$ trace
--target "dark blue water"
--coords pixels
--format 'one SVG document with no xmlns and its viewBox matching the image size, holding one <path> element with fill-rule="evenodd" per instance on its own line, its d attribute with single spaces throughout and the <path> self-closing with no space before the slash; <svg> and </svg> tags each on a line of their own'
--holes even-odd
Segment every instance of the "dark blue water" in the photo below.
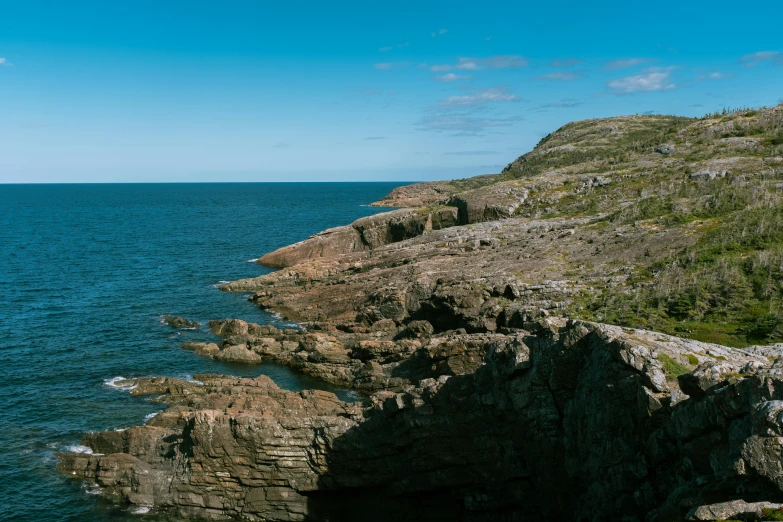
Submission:
<svg viewBox="0 0 783 522">
<path fill-rule="evenodd" d="M 112 507 L 56 473 L 54 454 L 78 443 L 82 432 L 122 428 L 140 424 L 160 407 L 105 384 L 112 378 L 157 375 L 188 378 L 195 373 L 212 372 L 245 376 L 270 375 L 283 389 L 328 388 L 277 365 L 252 366 L 231 365 L 205 359 L 178 347 L 182 341 L 210 339 L 205 327 L 199 332 L 178 332 L 159 322 L 160 314 L 180 315 L 204 323 L 210 319 L 237 318 L 263 323 L 285 324 L 248 303 L 246 295 L 220 292 L 212 286 L 221 281 L 256 276 L 268 271 L 248 260 L 332 226 L 341 225 L 379 210 L 361 205 L 378 199 L 400 184 L 382 183 L 306 184 L 150 184 L 128 185 L 0 185 L 0 487 L 0 520 L 38 521 L 61 520 L 75 521 L 136 520 L 143 518 Z"/>
</svg>

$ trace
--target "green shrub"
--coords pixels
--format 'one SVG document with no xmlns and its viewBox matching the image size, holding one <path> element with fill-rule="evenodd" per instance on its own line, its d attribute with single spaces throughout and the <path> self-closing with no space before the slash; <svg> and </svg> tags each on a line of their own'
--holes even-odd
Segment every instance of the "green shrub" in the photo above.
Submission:
<svg viewBox="0 0 783 522">
<path fill-rule="evenodd" d="M 678 377 L 678 376 L 686 374 L 690 372 L 689 368 L 683 365 L 670 356 L 666 354 L 659 354 L 657 358 L 662 364 L 664 369 L 665 373 L 673 377 Z"/>
</svg>

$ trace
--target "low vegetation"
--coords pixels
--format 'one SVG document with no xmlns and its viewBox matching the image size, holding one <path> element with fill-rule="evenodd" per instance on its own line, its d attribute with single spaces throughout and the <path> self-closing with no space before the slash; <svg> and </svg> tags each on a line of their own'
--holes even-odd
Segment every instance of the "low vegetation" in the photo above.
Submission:
<svg viewBox="0 0 783 522">
<path fill-rule="evenodd" d="M 515 213 L 532 218 L 591 216 L 599 213 L 608 230 L 621 226 L 643 227 L 654 230 L 681 228 L 684 234 L 696 236 L 694 244 L 664 258 L 627 259 L 635 268 L 628 287 L 586 293 L 568 310 L 571 315 L 627 326 L 651 329 L 731 346 L 783 341 L 783 106 L 767 109 L 728 110 L 696 119 L 661 116 L 626 117 L 570 123 L 542 140 L 536 149 L 509 165 L 498 180 L 532 187 L 530 199 Z"/>
</svg>

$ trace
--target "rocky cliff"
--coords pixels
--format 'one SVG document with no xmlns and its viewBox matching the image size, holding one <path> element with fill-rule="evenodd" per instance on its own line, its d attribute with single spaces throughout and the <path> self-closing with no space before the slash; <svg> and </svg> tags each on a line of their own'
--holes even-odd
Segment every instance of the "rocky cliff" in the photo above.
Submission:
<svg viewBox="0 0 783 522">
<path fill-rule="evenodd" d="M 265 276 L 226 284 L 223 290 L 250 292 L 255 303 L 303 324 L 302 329 L 284 330 L 232 320 L 210 322 L 221 343 L 186 345 L 204 357 L 253 364 L 267 359 L 364 394 L 359 402 L 347 403 L 324 391 L 284 392 L 266 378 L 245 379 L 203 374 L 196 384 L 167 378 L 142 379 L 127 383 L 134 394 L 153 395 L 169 407 L 145 426 L 84 436 L 93 454 L 61 454 L 61 472 L 98 485 L 104 493 L 120 501 L 194 518 L 264 520 L 643 520 L 652 522 L 776 517 L 783 499 L 783 367 L 780 318 L 782 255 L 783 107 L 701 118 L 635 117 L 577 122 L 557 131 L 498 175 L 454 182 L 413 185 L 396 190 L 379 204 L 417 207 L 371 216 L 261 257 L 261 262 L 282 269 Z M 651 332 L 650 326 L 681 335 Z"/>
</svg>

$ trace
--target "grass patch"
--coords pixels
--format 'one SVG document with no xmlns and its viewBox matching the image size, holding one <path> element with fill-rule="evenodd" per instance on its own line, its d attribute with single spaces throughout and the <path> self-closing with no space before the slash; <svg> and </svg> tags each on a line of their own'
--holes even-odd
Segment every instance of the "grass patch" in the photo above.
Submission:
<svg viewBox="0 0 783 522">
<path fill-rule="evenodd" d="M 662 363 L 664 371 L 666 374 L 675 378 L 688 373 L 691 371 L 688 367 L 683 365 L 670 356 L 666 354 L 658 354 L 657 359 Z"/>
</svg>

